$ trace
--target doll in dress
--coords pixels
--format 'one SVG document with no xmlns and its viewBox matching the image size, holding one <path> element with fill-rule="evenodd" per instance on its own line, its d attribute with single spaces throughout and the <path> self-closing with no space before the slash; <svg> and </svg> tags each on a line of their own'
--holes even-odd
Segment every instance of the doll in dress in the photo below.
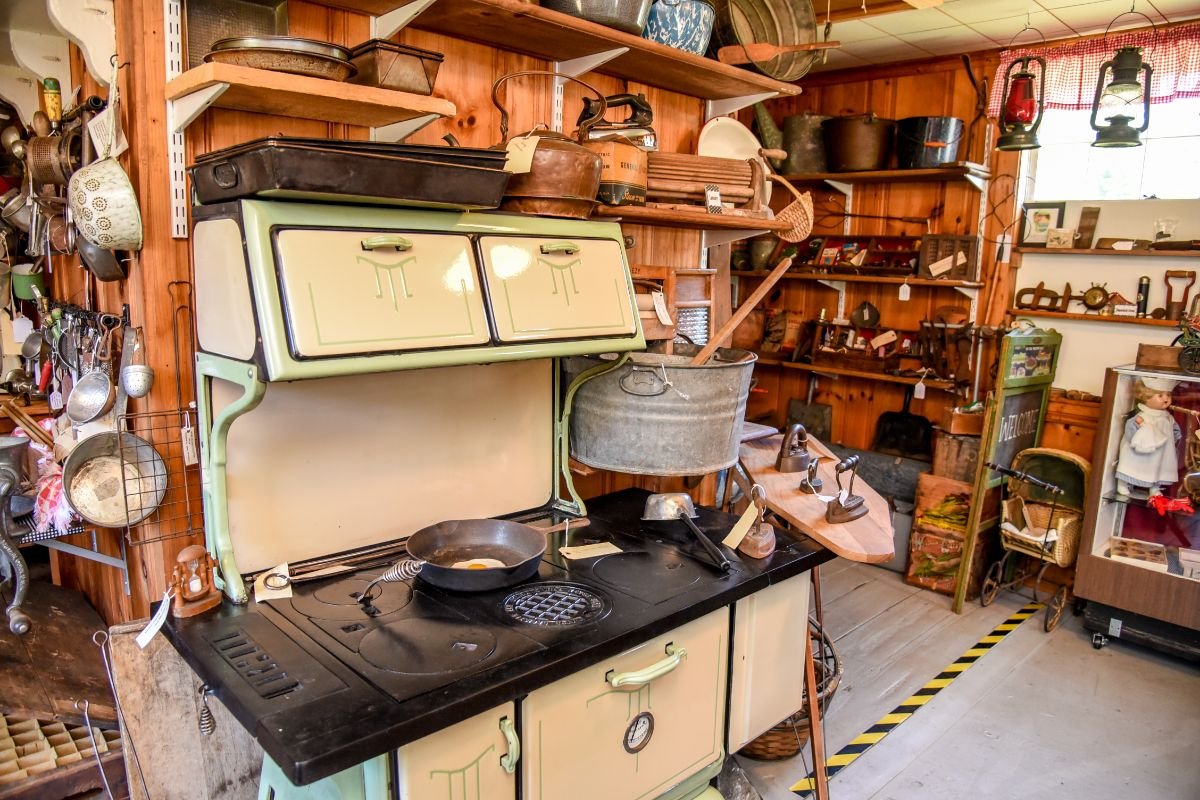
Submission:
<svg viewBox="0 0 1200 800">
<path fill-rule="evenodd" d="M 1172 392 L 1178 381 L 1162 378 L 1140 378 L 1135 385 L 1134 393 L 1137 406 L 1127 419 L 1119 449 L 1116 472 L 1116 486 L 1118 494 L 1129 495 L 1134 493 L 1152 496 L 1161 494 L 1163 488 L 1179 481 L 1177 450 L 1177 443 L 1181 437 L 1180 427 L 1168 409 L 1172 401 Z"/>
</svg>

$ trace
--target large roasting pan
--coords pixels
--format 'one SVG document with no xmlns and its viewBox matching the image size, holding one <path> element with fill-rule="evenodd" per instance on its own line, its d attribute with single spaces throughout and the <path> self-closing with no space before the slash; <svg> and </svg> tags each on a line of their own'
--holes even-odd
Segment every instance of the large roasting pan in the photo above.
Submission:
<svg viewBox="0 0 1200 800">
<path fill-rule="evenodd" d="M 482 209 L 498 207 L 511 174 L 502 170 L 506 153 L 475 148 L 392 144 L 369 142 L 275 137 L 261 139 L 200 156 L 190 170 L 197 200 L 201 203 L 214 203 L 252 196 L 458 209 Z"/>
</svg>

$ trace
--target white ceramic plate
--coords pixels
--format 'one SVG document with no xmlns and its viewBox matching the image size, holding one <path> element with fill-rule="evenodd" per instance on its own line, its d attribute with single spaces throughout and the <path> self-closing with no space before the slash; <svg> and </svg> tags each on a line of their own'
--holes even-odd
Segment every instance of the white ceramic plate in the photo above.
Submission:
<svg viewBox="0 0 1200 800">
<path fill-rule="evenodd" d="M 697 149 L 697 155 L 744 160 L 755 158 L 762 160 L 758 153 L 763 146 L 750 129 L 732 117 L 716 117 L 705 124 L 700 133 Z M 770 201 L 772 184 L 768 179 L 765 183 L 764 197 L 766 201 Z"/>
</svg>

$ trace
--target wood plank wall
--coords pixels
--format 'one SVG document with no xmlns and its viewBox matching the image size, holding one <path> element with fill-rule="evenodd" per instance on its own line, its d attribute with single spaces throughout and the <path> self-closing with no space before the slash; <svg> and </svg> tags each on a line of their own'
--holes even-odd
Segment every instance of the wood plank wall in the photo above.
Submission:
<svg viewBox="0 0 1200 800">
<path fill-rule="evenodd" d="M 809 111 L 832 116 L 871 113 L 894 120 L 910 116 L 956 116 L 968 122 L 975 116 L 976 94 L 958 57 L 928 61 L 814 75 L 801 80 L 805 92 L 798 97 L 769 101 L 766 105 L 781 128 L 785 116 Z M 970 235 L 977 231 L 980 193 L 962 183 L 930 184 L 900 183 L 854 186 L 853 213 L 929 218 L 932 233 Z M 1007 265 L 997 269 L 995 240 L 1013 219 L 1013 193 L 1018 157 L 984 148 L 984 125 L 980 124 L 969 152 L 958 157 L 989 165 L 994 175 L 985 205 L 996 209 L 986 220 L 982 265 L 982 282 L 977 323 L 998 324 L 1008 303 Z M 870 447 L 878 414 L 902 407 L 904 386 L 863 379 L 818 377 L 814 401 L 833 406 L 833 440 L 858 448 Z M 877 306 L 885 326 L 916 331 L 921 319 L 934 319 L 934 309 L 946 305 L 967 307 L 967 299 L 951 289 L 913 287 L 909 302 L 899 302 L 896 286 L 847 285 L 846 313 L 865 300 Z M 807 397 L 809 373 L 761 366 L 756 372 L 762 392 L 752 395 L 748 416 L 777 424 L 785 422 L 789 399 Z M 766 305 L 801 312 L 808 319 L 815 319 L 822 308 L 832 317 L 837 303 L 836 292 L 815 282 L 783 281 L 783 290 Z M 842 233 L 844 198 L 830 189 L 814 190 L 817 220 L 813 235 Z M 899 222 L 853 219 L 850 231 L 860 235 L 921 236 L 926 226 Z M 913 400 L 911 410 L 936 421 L 953 400 L 948 393 L 929 391 L 925 400 Z M 976 74 L 993 77 L 999 61 L 997 52 L 973 57 Z M 753 115 L 747 111 L 739 116 L 749 125 Z M 984 375 L 983 388 L 990 386 L 990 376 Z M 990 366 L 990 354 L 983 361 Z"/>
<path fill-rule="evenodd" d="M 180 296 L 167 293 L 171 281 L 191 281 L 189 241 L 171 239 L 166 149 L 163 3 L 138 0 L 116 0 L 118 54 L 131 65 L 120 72 L 125 124 L 132 149 L 121 159 L 137 190 L 146 231 L 144 248 L 132 263 L 128 281 L 98 286 L 95 307 L 119 313 L 122 303 L 129 303 L 134 324 L 145 326 L 148 361 L 158 372 L 154 392 L 131 411 L 176 409 L 176 380 L 181 380 L 185 405 L 195 397 L 189 352 L 175 364 L 172 310 Z M 502 75 L 521 70 L 551 68 L 548 62 L 421 31 L 402 31 L 395 40 L 445 53 L 436 94 L 457 104 L 458 116 L 432 124 L 409 140 L 415 143 L 439 143 L 444 133 L 453 133 L 464 146 L 490 146 L 500 141 L 499 112 L 491 102 L 492 82 Z M 126 597 L 118 570 L 70 556 L 53 555 L 56 581 L 83 590 L 109 624 L 147 616 L 150 604 L 163 596 L 166 577 L 178 551 L 200 538 L 180 538 L 129 548 L 131 596 Z M 198 154 L 271 134 L 367 138 L 365 128 L 213 109 L 187 128 L 188 163 Z M 693 152 L 704 115 L 701 100 L 593 73 L 583 78 L 603 93 L 644 92 L 653 106 L 661 147 L 670 151 Z M 302 0 L 289 0 L 290 34 L 353 46 L 369 37 L 369 20 L 365 15 L 336 10 Z M 632 226 L 626 232 L 633 235 L 632 263 L 671 267 L 697 267 L 700 257 L 699 233 Z M 549 121 L 551 102 L 550 78 L 528 77 L 508 82 L 500 94 L 510 106 L 510 130 L 517 134 Z M 55 266 L 54 296 L 83 305 L 85 294 L 84 274 L 73 259 Z M 583 487 L 591 494 L 636 482 L 634 478 L 602 474 Z M 583 89 L 569 83 L 564 96 L 568 128 L 578 114 Z M 98 544 L 103 553 L 119 553 L 120 532 L 98 531 Z M 88 93 L 106 94 L 85 77 L 76 53 L 76 72 Z M 88 547 L 91 538 L 85 535 L 73 542 Z"/>
</svg>

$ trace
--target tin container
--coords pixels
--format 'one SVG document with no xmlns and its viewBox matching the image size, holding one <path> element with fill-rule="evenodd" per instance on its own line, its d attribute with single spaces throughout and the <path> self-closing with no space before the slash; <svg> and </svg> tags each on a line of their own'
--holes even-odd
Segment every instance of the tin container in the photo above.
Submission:
<svg viewBox="0 0 1200 800">
<path fill-rule="evenodd" d="M 433 91 L 439 69 L 444 59 L 443 54 L 434 51 L 403 45 L 380 39 L 372 39 L 357 46 L 350 51 L 350 60 L 357 70 L 357 74 L 348 79 L 348 83 L 371 86 L 429 96 Z"/>
<path fill-rule="evenodd" d="M 542 0 L 541 5 L 546 8 L 635 35 L 641 35 L 646 25 L 652 0 Z"/>
</svg>

